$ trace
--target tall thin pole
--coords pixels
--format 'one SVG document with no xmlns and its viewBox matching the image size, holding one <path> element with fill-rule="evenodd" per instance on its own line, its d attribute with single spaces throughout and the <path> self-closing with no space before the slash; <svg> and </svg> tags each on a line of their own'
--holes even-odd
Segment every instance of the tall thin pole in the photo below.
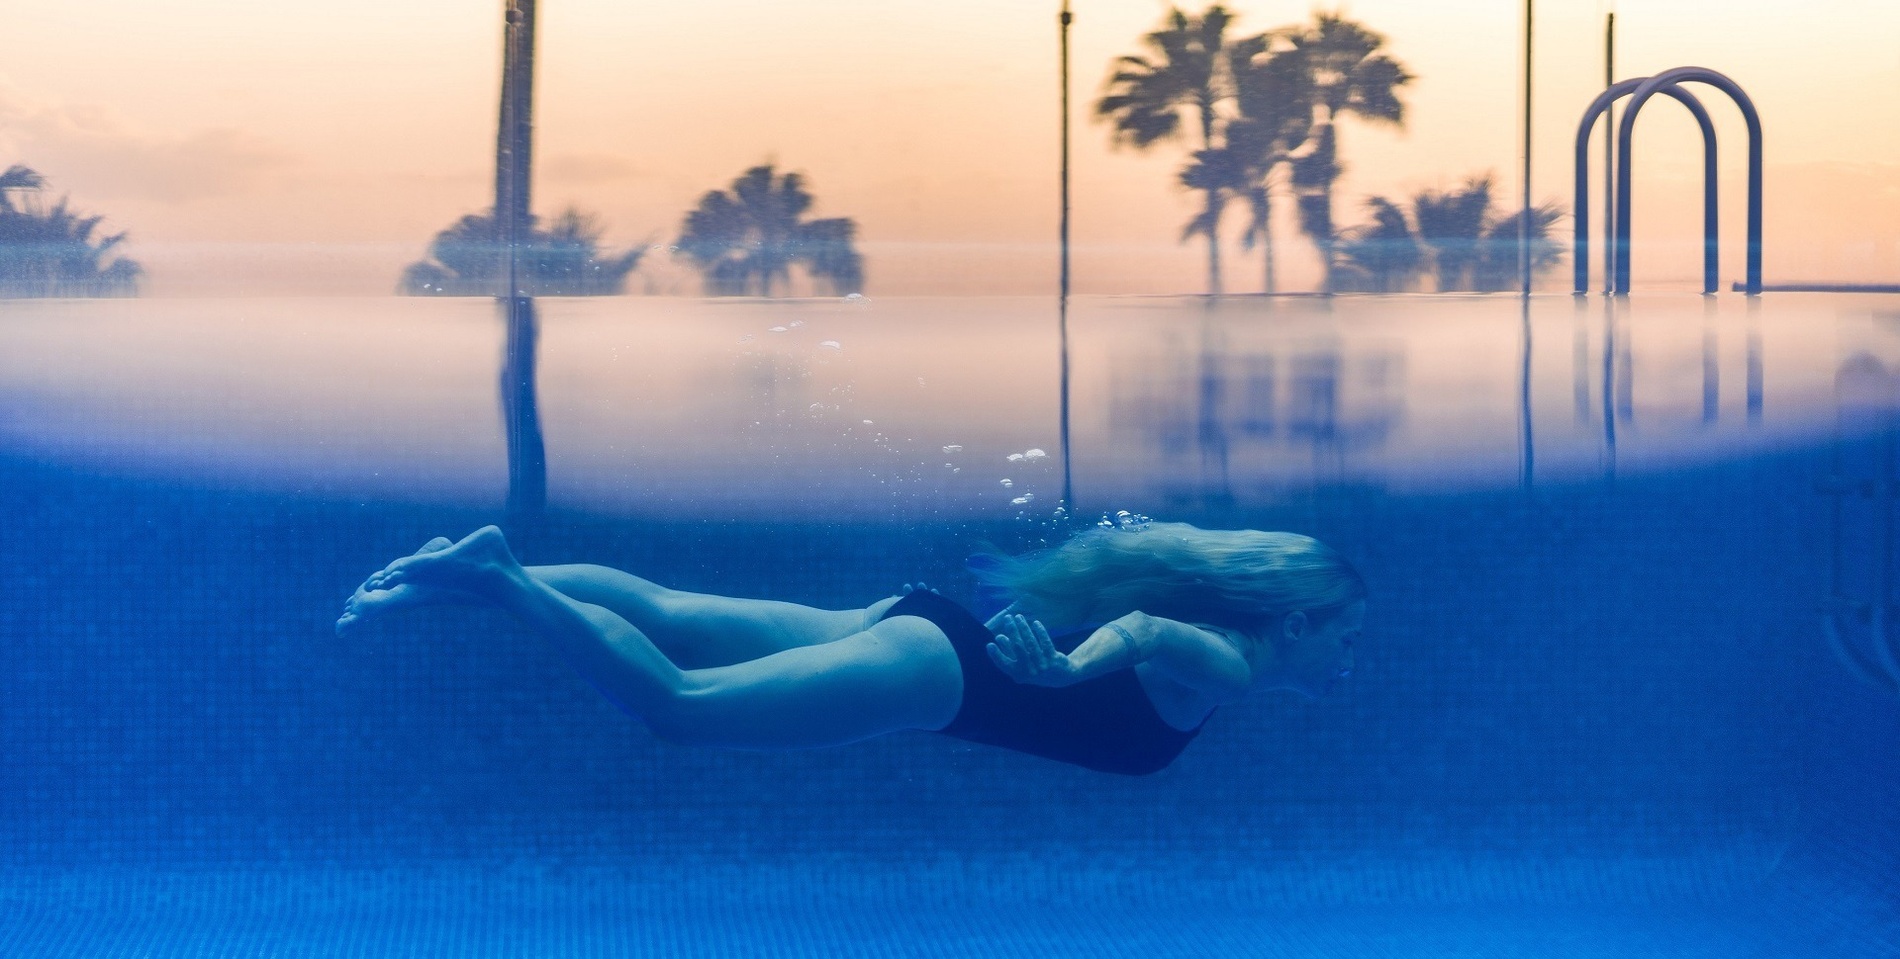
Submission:
<svg viewBox="0 0 1900 959">
<path fill-rule="evenodd" d="M 1060 293 L 1066 297 L 1070 291 L 1070 221 L 1071 211 L 1070 188 L 1070 85 L 1069 34 L 1073 16 L 1069 8 L 1068 0 L 1064 1 L 1059 17 L 1060 55 L 1060 221 L 1059 232 L 1060 254 Z"/>
<path fill-rule="evenodd" d="M 495 224 L 505 262 L 502 272 L 507 286 L 501 293 L 512 296 L 520 292 L 518 272 L 518 248 L 528 231 L 532 158 L 532 115 L 536 0 L 507 0 L 505 12 L 503 74 L 497 142 Z"/>
<path fill-rule="evenodd" d="M 1527 297 L 1531 294 L 1532 282 L 1530 241 L 1531 233 L 1532 199 L 1531 163 L 1532 159 L 1532 46 L 1533 0 L 1525 0 L 1524 13 L 1524 62 L 1522 139 L 1522 176 L 1523 200 L 1519 226 L 1519 260 L 1522 294 Z"/>
<path fill-rule="evenodd" d="M 1060 408 L 1060 442 L 1063 460 L 1063 507 L 1072 514 L 1075 509 L 1070 438 L 1070 409 L 1071 381 L 1067 308 L 1071 285 L 1070 250 L 1070 89 L 1069 34 L 1073 19 L 1068 0 L 1064 0 L 1059 16 L 1060 148 L 1060 218 L 1059 225 L 1060 269 L 1059 292 Z"/>
<path fill-rule="evenodd" d="M 509 458 L 508 518 L 516 533 L 538 521 L 546 502 L 546 445 L 539 425 L 536 389 L 537 321 L 533 301 L 524 291 L 525 279 L 521 274 L 520 251 L 531 227 L 529 218 L 532 152 L 532 86 L 534 66 L 535 0 L 505 0 L 503 73 L 498 124 L 494 220 L 499 248 L 501 288 L 497 290 L 506 325 L 506 344 L 501 379 L 501 401 Z"/>
<path fill-rule="evenodd" d="M 1615 154 L 1615 105 L 1613 101 L 1605 112 L 1604 163 L 1604 268 L 1605 294 L 1613 292 L 1614 277 L 1615 209 L 1616 205 L 1614 160 Z M 1606 17 L 1605 46 L 1605 81 L 1606 89 L 1616 84 L 1615 60 L 1615 14 L 1612 10 Z"/>
</svg>

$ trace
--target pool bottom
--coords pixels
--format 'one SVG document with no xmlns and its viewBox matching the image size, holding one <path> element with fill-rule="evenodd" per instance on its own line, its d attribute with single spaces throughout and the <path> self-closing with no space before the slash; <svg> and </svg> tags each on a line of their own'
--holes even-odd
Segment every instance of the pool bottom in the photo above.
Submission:
<svg viewBox="0 0 1900 959">
<path fill-rule="evenodd" d="M 327 627 L 347 589 L 394 551 L 492 517 L 387 505 L 311 503 L 64 474 L 12 463 L 0 482 L 25 521 L 0 547 L 14 578 L 0 605 L 10 642 L 0 648 L 0 955 L 583 955 L 1892 956 L 1896 939 L 1895 703 L 1843 674 L 1814 631 L 1813 604 L 1827 586 L 1815 454 L 1650 480 L 1420 501 L 1363 490 L 1317 491 L 1266 514 L 1169 516 L 1310 530 L 1340 544 L 1377 585 L 1382 618 L 1349 691 L 1318 704 L 1267 698 L 1229 708 L 1177 765 L 1152 778 L 1105 777 L 920 733 L 805 754 L 736 754 L 668 747 L 613 710 L 539 642 L 496 617 L 458 610 L 408 616 L 338 643 Z M 605 558 L 683 585 L 819 601 L 892 589 L 902 577 L 955 569 L 970 541 L 987 536 L 1019 549 L 1007 525 L 929 531 L 633 523 L 560 516 L 523 549 L 553 559 Z"/>
<path fill-rule="evenodd" d="M 1198 875 L 1192 862 L 1127 863 L 1120 868 L 1055 869 L 1025 861 L 910 864 L 839 862 L 791 868 L 677 860 L 569 868 L 526 862 L 433 862 L 402 867 L 9 869 L 0 882 L 0 952 L 34 957 L 431 955 L 865 957 L 1010 956 L 1277 957 L 1543 957 L 1547 959 L 1781 956 L 1886 957 L 1900 944 L 1894 907 L 1875 892 L 1815 876 L 1778 875 L 1740 886 L 1726 881 L 1727 853 L 1675 861 L 1479 859 L 1421 850 L 1398 862 L 1360 857 L 1316 871 L 1270 866 L 1213 879 Z M 1691 893 L 1684 880 L 1705 874 L 1710 890 Z M 1647 887 L 1675 889 L 1666 899 L 1631 894 Z"/>
</svg>

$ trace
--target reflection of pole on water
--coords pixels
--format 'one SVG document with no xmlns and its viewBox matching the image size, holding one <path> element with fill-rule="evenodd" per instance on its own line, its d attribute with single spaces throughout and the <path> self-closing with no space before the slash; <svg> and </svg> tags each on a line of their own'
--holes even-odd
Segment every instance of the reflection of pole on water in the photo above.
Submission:
<svg viewBox="0 0 1900 959">
<path fill-rule="evenodd" d="M 1702 423 L 1715 424 L 1719 417 L 1719 370 L 1718 339 L 1716 328 L 1716 305 L 1714 295 L 1704 294 L 1704 323 L 1702 357 L 1703 387 L 1702 396 Z"/>
<path fill-rule="evenodd" d="M 512 521 L 530 521 L 540 514 L 546 504 L 546 470 L 545 447 L 539 424 L 536 396 L 537 317 L 534 301 L 531 297 L 517 296 L 503 300 L 507 327 L 506 353 L 501 376 L 501 395 L 508 450 L 509 478 L 507 514 Z"/>
<path fill-rule="evenodd" d="M 1573 399 L 1575 422 L 1585 427 L 1591 422 L 1592 414 L 1590 399 L 1589 338 L 1588 333 L 1587 300 L 1583 297 L 1573 297 Z"/>
<path fill-rule="evenodd" d="M 1747 300 L 1746 377 L 1745 384 L 1747 423 L 1758 424 L 1762 421 L 1764 404 L 1763 389 L 1763 355 L 1759 313 L 1760 309 L 1760 297 L 1752 297 Z"/>
<path fill-rule="evenodd" d="M 1616 421 L 1615 398 L 1617 383 L 1615 358 L 1618 350 L 1617 325 L 1618 305 L 1628 301 L 1614 297 L 1605 297 L 1604 302 L 1604 340 L 1602 366 L 1602 415 L 1605 449 L 1605 478 L 1614 482 L 1616 474 Z"/>
<path fill-rule="evenodd" d="M 1230 472 L 1229 440 L 1223 401 L 1225 371 L 1221 361 L 1228 353 L 1222 320 L 1217 314 L 1221 300 L 1217 297 L 1204 297 L 1202 301 L 1203 308 L 1196 368 L 1198 402 L 1196 427 L 1201 466 L 1203 496 L 1208 503 L 1224 507 L 1234 502 Z"/>
<path fill-rule="evenodd" d="M 501 255 L 503 288 L 498 291 L 506 328 L 506 345 L 500 387 L 509 461 L 508 517 L 514 522 L 537 518 L 546 503 L 545 449 L 538 421 L 535 385 L 537 328 L 534 302 L 525 294 L 519 254 L 529 232 L 532 143 L 532 87 L 534 63 L 535 0 L 508 0 L 505 13 L 503 72 L 498 128 L 494 218 Z"/>
<path fill-rule="evenodd" d="M 1534 443 L 1531 396 L 1532 370 L 1532 351 L 1531 300 L 1527 289 L 1521 299 L 1521 339 L 1522 343 L 1519 388 L 1520 435 L 1520 481 L 1523 488 L 1528 489 L 1532 486 L 1534 474 Z"/>
</svg>

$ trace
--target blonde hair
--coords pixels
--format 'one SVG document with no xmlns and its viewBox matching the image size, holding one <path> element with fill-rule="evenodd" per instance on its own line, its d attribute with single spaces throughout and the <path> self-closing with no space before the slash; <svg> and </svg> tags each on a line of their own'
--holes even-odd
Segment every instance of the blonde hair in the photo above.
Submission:
<svg viewBox="0 0 1900 959">
<path fill-rule="evenodd" d="M 1141 529 L 1097 528 L 1076 534 L 1058 547 L 1019 556 L 983 553 L 970 564 L 980 583 L 1005 591 L 1024 613 L 1062 627 L 1107 622 L 1136 610 L 1167 618 L 1247 629 L 1297 610 L 1322 618 L 1366 597 L 1363 579 L 1341 555 L 1314 538 L 1292 533 L 1249 530 L 1204 530 L 1185 523 L 1152 523 Z"/>
</svg>

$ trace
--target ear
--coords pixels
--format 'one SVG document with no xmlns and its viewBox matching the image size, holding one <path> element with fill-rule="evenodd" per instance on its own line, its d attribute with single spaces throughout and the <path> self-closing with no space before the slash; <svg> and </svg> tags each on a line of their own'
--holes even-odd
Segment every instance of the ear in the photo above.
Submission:
<svg viewBox="0 0 1900 959">
<path fill-rule="evenodd" d="M 1283 635 L 1287 640 L 1295 642 L 1300 640 L 1311 624 L 1305 611 L 1296 610 L 1287 614 L 1283 617 L 1282 628 Z"/>
</svg>

